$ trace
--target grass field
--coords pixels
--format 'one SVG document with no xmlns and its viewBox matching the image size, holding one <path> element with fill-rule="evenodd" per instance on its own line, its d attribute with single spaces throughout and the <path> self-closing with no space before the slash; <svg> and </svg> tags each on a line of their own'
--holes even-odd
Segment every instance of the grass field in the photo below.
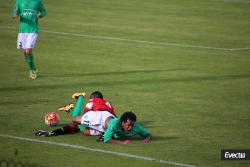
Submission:
<svg viewBox="0 0 250 167">
<path fill-rule="evenodd" d="M 40 34 L 34 53 L 40 76 L 37 80 L 30 80 L 28 76 L 28 70 L 21 51 L 16 49 L 16 43 L 18 20 L 11 20 L 11 13 L 14 0 L 0 0 L 0 114 L 0 159 L 6 159 L 53 167 L 67 166 L 72 167 L 84 166 L 88 167 L 141 166 L 147 167 L 164 166 L 177 166 L 227 167 L 250 166 L 250 161 L 224 161 L 220 160 L 221 149 L 250 149 L 250 25 L 250 0 L 245 0 L 97 0 L 43 0 L 48 12 L 48 16 L 40 21 Z M 111 100 L 119 116 L 126 110 L 134 111 L 138 117 L 138 121 L 151 131 L 154 137 L 152 143 L 143 146 L 137 138 L 133 145 L 109 145 L 96 142 L 94 137 L 83 137 L 79 134 L 69 135 L 47 138 L 40 138 L 33 135 L 37 129 L 53 130 L 45 125 L 42 118 L 48 111 L 55 111 L 60 106 L 72 102 L 71 94 L 80 91 L 90 93 L 95 90 L 102 91 L 106 99 Z M 37 139 L 57 143 L 64 143 L 131 155 L 153 158 L 153 161 L 98 152 L 93 152 L 80 149 L 49 144 L 33 141 Z M 66 114 L 61 113 L 61 124 L 70 123 L 70 119 Z M 6 137 L 8 135 L 33 140 L 31 141 Z"/>
</svg>

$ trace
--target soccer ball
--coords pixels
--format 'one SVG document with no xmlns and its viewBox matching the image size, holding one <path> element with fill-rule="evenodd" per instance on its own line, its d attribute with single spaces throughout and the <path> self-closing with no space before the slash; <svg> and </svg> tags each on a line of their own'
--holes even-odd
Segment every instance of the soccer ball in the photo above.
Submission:
<svg viewBox="0 0 250 167">
<path fill-rule="evenodd" d="M 49 126 L 54 126 L 58 124 L 60 120 L 59 115 L 54 112 L 51 112 L 47 113 L 44 117 L 45 124 L 47 124 Z"/>
</svg>

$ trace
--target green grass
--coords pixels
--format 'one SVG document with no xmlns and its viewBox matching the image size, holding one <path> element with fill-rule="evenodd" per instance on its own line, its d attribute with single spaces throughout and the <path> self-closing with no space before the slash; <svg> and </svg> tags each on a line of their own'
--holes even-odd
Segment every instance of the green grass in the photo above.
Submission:
<svg viewBox="0 0 250 167">
<path fill-rule="evenodd" d="M 119 116 L 126 110 L 133 110 L 138 115 L 138 121 L 150 130 L 154 137 L 152 143 L 143 146 L 138 139 L 130 146 L 101 144 L 95 141 L 95 137 L 83 137 L 79 134 L 54 137 L 41 139 L 56 142 L 60 142 L 125 153 L 140 155 L 162 160 L 207 167 L 250 166 L 250 161 L 220 161 L 220 149 L 249 149 L 250 127 L 250 33 L 250 3 L 243 3 L 250 1 L 233 2 L 221 0 L 209 0 L 205 1 L 191 0 L 187 1 L 181 0 L 130 0 L 126 1 L 118 0 L 114 1 L 108 0 L 52 0 L 43 0 L 48 12 L 47 17 L 39 21 L 41 31 L 34 52 L 36 63 L 39 69 L 40 77 L 33 81 L 28 78 L 28 71 L 21 51 L 16 49 L 17 26 L 18 21 L 10 19 L 13 1 L 7 0 L 0 0 L 0 59 L 0 98 L 0 134 L 40 139 L 34 136 L 35 129 L 54 129 L 45 125 L 42 118 L 48 111 L 54 111 L 60 106 L 73 101 L 70 97 L 72 93 L 83 90 L 89 93 L 95 90 L 102 91 L 106 99 L 111 100 Z M 62 166 L 102 166 L 106 167 L 115 166 L 176 166 L 141 160 L 68 148 L 0 137 L 0 158 L 16 160 L 33 164 L 39 164 L 46 161 L 45 166 L 57 167 Z M 64 114 L 60 114 L 63 123 L 70 123 L 70 118 Z M 44 30 L 70 34 L 66 35 L 51 33 Z M 245 50 L 229 51 L 236 48 L 249 48 Z M 147 41 L 146 43 L 135 42 L 134 40 Z M 88 35 L 90 37 L 73 35 L 75 34 Z M 109 38 L 128 39 L 123 41 Z M 17 148 L 18 154 L 14 154 Z"/>
</svg>

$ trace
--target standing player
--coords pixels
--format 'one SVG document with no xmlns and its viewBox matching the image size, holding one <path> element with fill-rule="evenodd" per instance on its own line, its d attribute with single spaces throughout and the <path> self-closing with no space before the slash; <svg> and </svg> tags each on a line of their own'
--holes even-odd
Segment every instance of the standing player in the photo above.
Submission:
<svg viewBox="0 0 250 167">
<path fill-rule="evenodd" d="M 24 53 L 25 59 L 28 65 L 30 70 L 30 74 L 29 74 L 31 79 L 36 79 L 37 77 L 37 69 L 35 65 L 32 50 L 35 46 L 36 41 L 38 36 L 39 29 L 38 24 L 38 19 L 44 17 L 46 14 L 46 10 L 42 2 L 42 0 L 16 0 L 15 6 L 13 8 L 13 18 L 20 18 L 19 28 L 18 32 L 17 47 L 18 49 L 22 48 Z"/>
</svg>

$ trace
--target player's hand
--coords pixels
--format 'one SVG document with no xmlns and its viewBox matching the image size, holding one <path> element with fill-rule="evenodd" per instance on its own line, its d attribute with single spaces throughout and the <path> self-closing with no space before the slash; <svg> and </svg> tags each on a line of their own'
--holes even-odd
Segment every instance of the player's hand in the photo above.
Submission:
<svg viewBox="0 0 250 167">
<path fill-rule="evenodd" d="M 12 16 L 13 19 L 15 19 L 19 17 L 20 16 L 16 13 L 15 12 Z"/>
<path fill-rule="evenodd" d="M 132 144 L 134 142 L 131 140 L 126 140 L 121 143 L 123 144 L 127 144 L 125 145 L 129 144 Z"/>
<path fill-rule="evenodd" d="M 42 18 L 42 16 L 40 12 L 37 14 L 37 18 Z"/>
<path fill-rule="evenodd" d="M 142 142 L 143 144 L 148 143 L 151 141 L 152 137 L 151 135 L 147 136 Z"/>
</svg>

